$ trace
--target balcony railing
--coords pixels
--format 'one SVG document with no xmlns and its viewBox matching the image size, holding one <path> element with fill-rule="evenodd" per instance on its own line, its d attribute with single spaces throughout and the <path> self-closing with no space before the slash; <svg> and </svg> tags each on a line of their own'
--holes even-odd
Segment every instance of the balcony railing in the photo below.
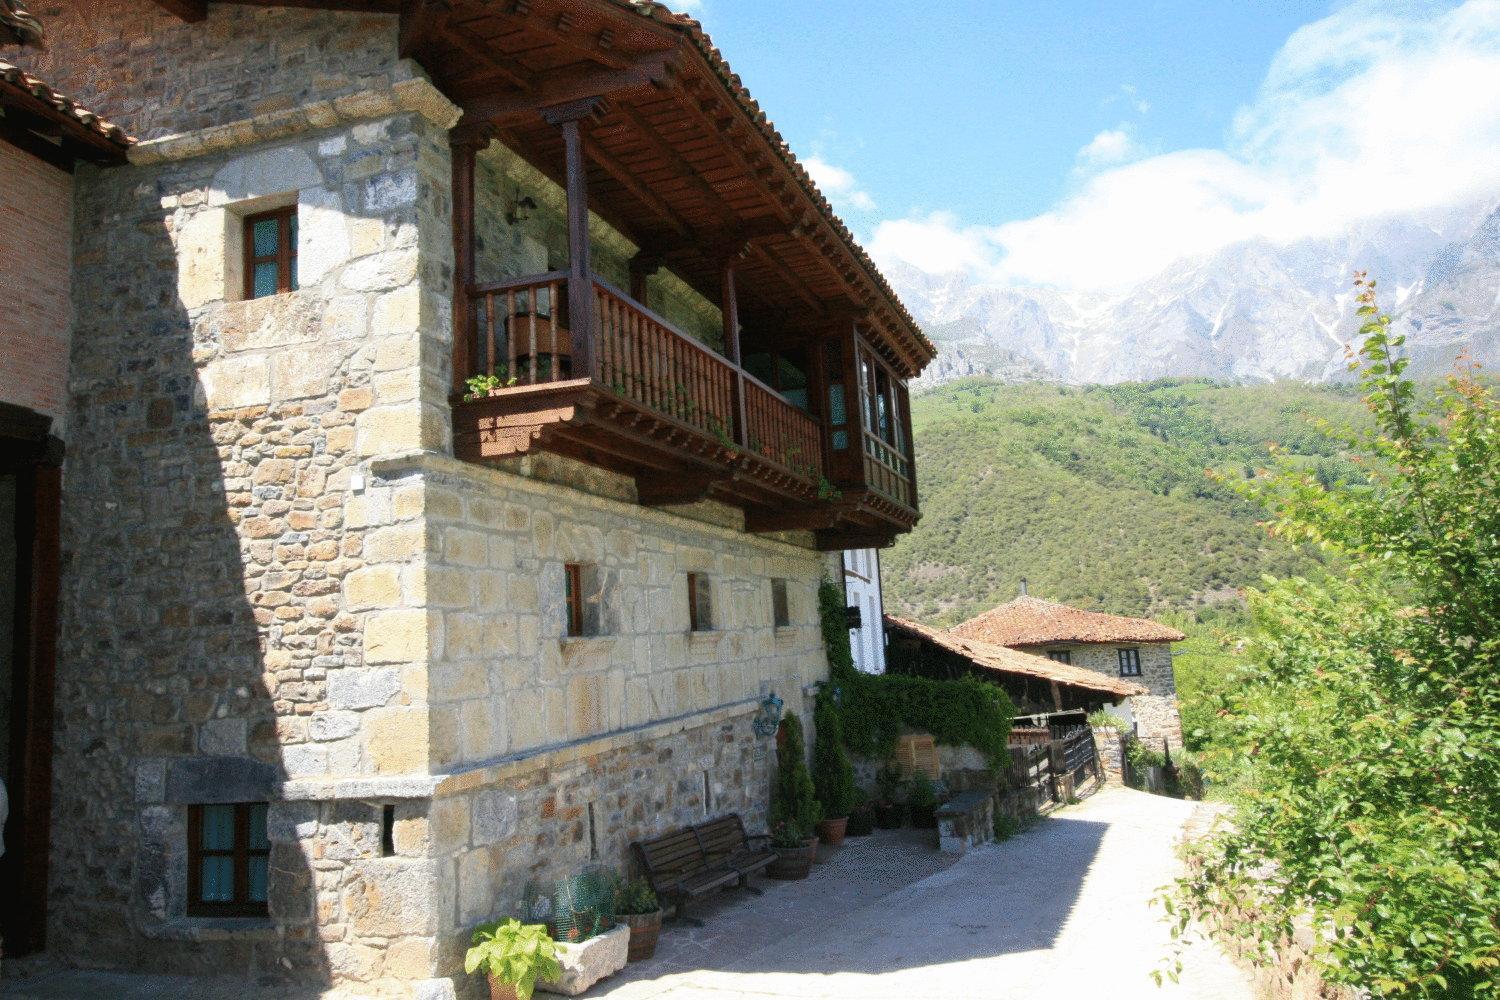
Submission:
<svg viewBox="0 0 1500 1000">
<path fill-rule="evenodd" d="M 474 339 L 469 348 L 470 376 L 492 375 L 488 390 L 490 396 L 525 395 L 530 388 L 583 379 L 612 396 L 674 421 L 743 455 L 774 464 L 778 474 L 815 487 L 824 471 L 820 424 L 780 394 L 617 289 L 595 277 L 592 292 L 595 372 L 575 370 L 573 336 L 568 315 L 568 273 L 552 272 L 531 277 L 473 286 L 468 295 L 475 308 Z"/>
</svg>

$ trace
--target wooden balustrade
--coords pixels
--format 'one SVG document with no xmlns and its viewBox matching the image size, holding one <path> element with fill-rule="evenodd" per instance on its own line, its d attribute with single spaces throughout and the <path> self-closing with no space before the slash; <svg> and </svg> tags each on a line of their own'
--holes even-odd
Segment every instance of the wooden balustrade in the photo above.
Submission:
<svg viewBox="0 0 1500 1000">
<path fill-rule="evenodd" d="M 907 507 L 915 507 L 915 493 L 910 476 L 910 464 L 900 450 L 884 441 L 874 433 L 866 431 L 864 451 L 865 479 L 866 484 Z"/>
<path fill-rule="evenodd" d="M 817 424 L 805 413 L 763 383 L 746 373 L 744 378 L 745 424 L 745 445 L 750 450 L 787 468 L 810 480 L 817 480 L 822 475 L 822 454 L 821 435 Z"/>
<path fill-rule="evenodd" d="M 469 296 L 475 308 L 474 337 L 468 354 L 470 370 L 464 376 L 494 376 L 496 387 L 545 383 L 573 377 L 573 345 L 566 318 L 566 273 L 552 272 L 540 275 L 475 286 Z"/>
</svg>

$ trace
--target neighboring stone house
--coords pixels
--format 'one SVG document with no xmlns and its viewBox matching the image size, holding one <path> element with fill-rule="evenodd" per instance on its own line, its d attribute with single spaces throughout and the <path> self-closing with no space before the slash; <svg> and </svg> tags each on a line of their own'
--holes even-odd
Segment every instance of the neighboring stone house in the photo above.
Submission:
<svg viewBox="0 0 1500 1000">
<path fill-rule="evenodd" d="M 1181 726 L 1176 695 L 1171 644 L 1187 638 L 1181 632 L 1153 621 L 1084 610 L 1024 595 L 952 628 L 952 634 L 1049 658 L 1059 662 L 1143 686 L 1147 693 L 1133 695 L 1124 703 L 1142 738 L 1166 739 L 1173 748 L 1181 745 Z"/>
<path fill-rule="evenodd" d="M 200 0 L 30 2 L 48 36 L 46 48 L 0 50 L 135 134 L 126 163 L 81 165 L 72 177 L 70 365 L 54 418 L 67 429 L 61 489 L 55 729 L 50 754 L 50 856 L 30 940 L 65 958 L 131 969 L 220 972 L 424 998 L 479 991 L 460 962 L 471 925 L 514 910 L 529 880 L 560 877 L 590 862 L 626 867 L 629 842 L 713 813 L 738 812 L 763 829 L 774 749 L 750 724 L 771 692 L 806 715 L 811 686 L 827 676 L 816 587 L 839 573 L 839 550 L 884 545 L 917 521 L 907 384 L 933 356 L 928 342 L 696 23 L 653 3 L 595 0 L 428 4 L 373 0 L 219 3 Z"/>
</svg>

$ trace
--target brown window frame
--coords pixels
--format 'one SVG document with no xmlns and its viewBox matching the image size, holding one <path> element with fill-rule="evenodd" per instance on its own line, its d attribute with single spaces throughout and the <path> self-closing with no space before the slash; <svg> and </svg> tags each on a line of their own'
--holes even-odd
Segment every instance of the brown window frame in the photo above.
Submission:
<svg viewBox="0 0 1500 1000">
<path fill-rule="evenodd" d="M 713 631 L 712 589 L 711 583 L 704 574 L 687 573 L 689 625 L 689 632 L 706 632 Z M 707 585 L 708 613 L 706 623 L 699 615 L 699 585 Z"/>
<path fill-rule="evenodd" d="M 773 628 L 780 628 L 789 627 L 791 623 L 790 614 L 790 603 L 787 580 L 774 577 L 771 581 L 772 593 Z"/>
<path fill-rule="evenodd" d="M 212 917 L 269 917 L 268 901 L 254 901 L 249 898 L 249 860 L 254 857 L 267 857 L 269 878 L 269 843 L 266 849 L 252 849 L 249 845 L 251 807 L 267 803 L 234 803 L 234 842 L 232 850 L 207 850 L 202 847 L 203 804 L 188 806 L 188 891 L 187 912 L 189 916 Z M 231 857 L 233 861 L 234 899 L 230 901 L 210 901 L 202 899 L 202 860 L 207 857 Z"/>
<path fill-rule="evenodd" d="M 583 580 L 583 566 L 579 564 L 564 564 L 565 589 L 565 636 L 572 638 L 584 636 Z"/>
<path fill-rule="evenodd" d="M 1046 655 L 1050 661 L 1071 665 L 1071 650 L 1059 649 L 1057 650 L 1048 650 Z"/>
<path fill-rule="evenodd" d="M 295 290 L 296 247 L 292 240 L 292 231 L 297 212 L 297 205 L 281 208 L 246 216 L 243 223 L 244 269 L 244 298 L 249 301 L 257 297 L 254 293 L 254 277 L 257 264 L 277 263 L 277 295 Z M 254 251 L 254 228 L 256 223 L 270 219 L 278 219 L 278 245 L 276 254 L 257 257 Z"/>
<path fill-rule="evenodd" d="M 1120 676 L 1131 677 L 1141 677 L 1142 673 L 1139 647 L 1117 648 L 1117 656 L 1119 664 Z M 1129 662 L 1130 669 L 1127 670 L 1127 658 Z M 1130 654 L 1128 658 L 1126 654 Z"/>
</svg>

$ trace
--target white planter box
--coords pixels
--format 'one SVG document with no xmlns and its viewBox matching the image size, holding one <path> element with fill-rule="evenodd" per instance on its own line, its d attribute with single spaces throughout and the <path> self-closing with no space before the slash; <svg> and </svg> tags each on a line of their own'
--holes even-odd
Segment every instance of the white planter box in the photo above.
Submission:
<svg viewBox="0 0 1500 1000">
<path fill-rule="evenodd" d="M 584 992 L 601 980 L 624 968 L 627 964 L 630 928 L 622 924 L 599 936 L 580 943 L 559 943 L 557 947 L 559 961 L 563 970 L 561 978 L 554 982 L 539 982 L 536 987 L 540 991 L 574 997 Z"/>
</svg>

